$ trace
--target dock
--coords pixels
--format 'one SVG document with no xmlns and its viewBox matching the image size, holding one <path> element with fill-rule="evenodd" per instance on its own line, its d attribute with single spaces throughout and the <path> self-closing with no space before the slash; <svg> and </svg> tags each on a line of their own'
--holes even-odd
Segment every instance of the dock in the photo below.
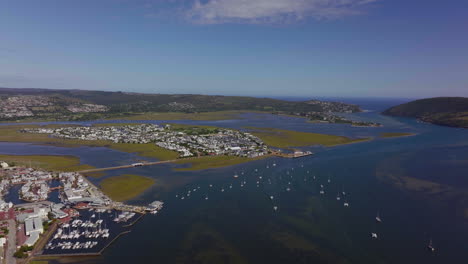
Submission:
<svg viewBox="0 0 468 264">
<path fill-rule="evenodd" d="M 313 155 L 313 153 L 309 151 L 299 151 L 297 150 L 292 153 L 285 153 L 277 151 L 272 152 L 273 155 L 276 156 L 286 158 L 298 158 Z"/>
</svg>

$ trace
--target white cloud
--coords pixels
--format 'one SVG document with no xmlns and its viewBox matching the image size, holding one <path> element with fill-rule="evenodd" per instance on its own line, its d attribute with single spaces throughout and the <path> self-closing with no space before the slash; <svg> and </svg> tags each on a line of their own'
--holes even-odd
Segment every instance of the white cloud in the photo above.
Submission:
<svg viewBox="0 0 468 264">
<path fill-rule="evenodd" d="M 206 1 L 195 0 L 192 6 L 185 10 L 185 16 L 190 22 L 205 24 L 232 23 L 280 23 L 303 20 L 310 17 L 316 19 L 330 19 L 339 18 L 345 16 L 354 15 L 362 13 L 364 6 L 375 2 L 379 0 L 204 0 Z"/>
</svg>

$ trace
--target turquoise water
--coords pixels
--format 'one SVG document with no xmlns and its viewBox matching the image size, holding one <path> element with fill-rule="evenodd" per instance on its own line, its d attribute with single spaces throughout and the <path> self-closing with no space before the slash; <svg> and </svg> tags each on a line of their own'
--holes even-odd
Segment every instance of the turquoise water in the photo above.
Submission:
<svg viewBox="0 0 468 264">
<path fill-rule="evenodd" d="M 142 204 L 158 199 L 165 201 L 165 208 L 157 215 L 147 215 L 127 234 L 110 247 L 101 257 L 89 259 L 72 259 L 77 263 L 465 263 L 468 256 L 466 249 L 468 194 L 468 130 L 429 125 L 412 120 L 380 116 L 377 111 L 350 115 L 355 119 L 375 121 L 385 124 L 383 128 L 356 128 L 346 125 L 311 124 L 302 119 L 259 114 L 244 114 L 240 120 L 210 121 L 183 121 L 179 122 L 214 125 L 232 128 L 241 128 L 247 126 L 267 127 L 359 137 L 377 136 L 382 132 L 414 132 L 416 136 L 388 139 L 377 138 L 373 141 L 330 148 L 310 147 L 316 155 L 299 159 L 272 158 L 225 168 L 191 172 L 173 172 L 174 165 L 166 165 L 111 171 L 105 177 L 127 173 L 143 175 L 155 178 L 158 184 L 130 203 Z M 101 148 L 64 148 L 12 143 L 0 143 L 0 154 L 66 154 L 80 156 L 82 162 L 97 166 L 124 164 L 139 158 L 134 155 Z M 431 238 L 437 252 L 431 253 L 425 248 Z M 375 221 L 377 211 L 382 219 L 382 224 Z M 371 239 L 371 232 L 378 233 L 378 240 Z M 326 194 L 319 194 L 321 184 Z M 345 201 L 349 203 L 349 207 L 342 206 Z M 92 179 L 98 184 L 101 179 Z"/>
</svg>

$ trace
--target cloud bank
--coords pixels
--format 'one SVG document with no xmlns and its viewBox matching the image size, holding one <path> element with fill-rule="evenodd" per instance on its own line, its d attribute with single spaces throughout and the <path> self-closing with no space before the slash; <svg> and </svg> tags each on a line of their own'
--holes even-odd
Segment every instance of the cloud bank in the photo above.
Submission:
<svg viewBox="0 0 468 264">
<path fill-rule="evenodd" d="M 193 23 L 206 24 L 237 23 L 287 23 L 300 21 L 309 18 L 320 20 L 325 19 L 334 19 L 346 16 L 361 14 L 368 5 L 379 0 L 206 0 L 204 1 L 196 0 L 183 11 L 185 19 Z"/>
</svg>

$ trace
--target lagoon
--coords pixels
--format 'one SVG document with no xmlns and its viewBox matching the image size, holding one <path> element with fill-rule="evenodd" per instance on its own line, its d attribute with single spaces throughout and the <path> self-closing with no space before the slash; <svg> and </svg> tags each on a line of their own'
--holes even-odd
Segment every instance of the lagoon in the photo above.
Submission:
<svg viewBox="0 0 468 264">
<path fill-rule="evenodd" d="M 132 230 L 105 251 L 103 256 L 90 259 L 66 259 L 72 263 L 337 263 L 464 263 L 468 256 L 465 247 L 468 231 L 465 211 L 468 207 L 468 177 L 468 131 L 420 123 L 415 120 L 382 116 L 374 111 L 349 115 L 353 118 L 383 123 L 384 127 L 366 128 L 335 124 L 312 124 L 303 119 L 263 114 L 243 114 L 240 119 L 216 121 L 169 121 L 175 123 L 210 125 L 241 129 L 249 126 L 266 127 L 353 137 L 376 137 L 372 141 L 334 147 L 308 147 L 315 155 L 298 159 L 269 158 L 228 167 L 196 171 L 179 171 L 173 170 L 185 165 L 169 164 L 111 171 L 99 178 L 89 178 L 96 183 L 113 176 L 131 174 L 152 177 L 156 182 L 144 194 L 128 202 L 135 204 L 144 204 L 160 198 L 166 203 L 164 209 L 156 215 L 145 216 Z M 66 148 L 18 143 L 0 143 L 0 154 L 30 155 L 37 154 L 76 155 L 84 163 L 98 167 L 128 164 L 141 158 L 135 155 L 99 147 Z M 380 133 L 416 133 L 415 137 L 379 138 Z M 438 250 L 434 253 L 427 252 L 426 245 L 431 238 Z M 379 234 L 378 240 L 371 239 L 371 231 Z M 375 218 L 378 211 L 383 223 L 376 223 Z M 325 195 L 320 194 L 320 185 L 324 185 Z M 445 192 L 436 192 L 441 185 Z M 344 200 L 349 203 L 349 207 L 343 207 Z"/>
</svg>

